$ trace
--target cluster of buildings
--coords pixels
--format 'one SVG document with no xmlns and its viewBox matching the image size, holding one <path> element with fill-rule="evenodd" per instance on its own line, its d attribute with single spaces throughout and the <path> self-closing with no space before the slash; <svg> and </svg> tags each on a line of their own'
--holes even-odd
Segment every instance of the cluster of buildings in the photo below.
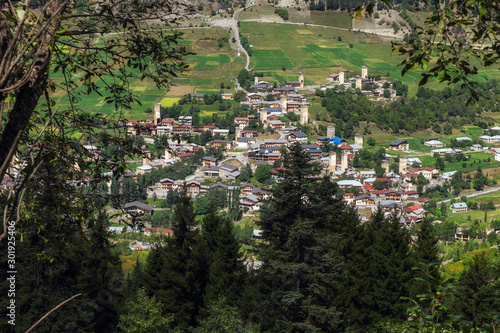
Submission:
<svg viewBox="0 0 500 333">
<path fill-rule="evenodd" d="M 361 75 L 357 75 L 354 77 L 346 79 L 345 76 L 345 72 L 343 71 L 330 75 L 327 79 L 329 81 L 333 84 L 343 87 L 346 91 L 352 89 L 353 85 L 355 89 L 360 89 L 363 94 L 367 96 L 371 96 L 378 97 L 384 96 L 384 91 L 387 90 L 390 92 L 390 97 L 395 97 L 396 95 L 392 82 L 385 80 L 375 80 L 375 78 L 368 76 L 368 66 L 361 66 Z M 367 86 L 373 87 L 370 90 L 362 89 Z M 389 88 L 383 88 L 386 83 L 389 85 Z"/>
</svg>

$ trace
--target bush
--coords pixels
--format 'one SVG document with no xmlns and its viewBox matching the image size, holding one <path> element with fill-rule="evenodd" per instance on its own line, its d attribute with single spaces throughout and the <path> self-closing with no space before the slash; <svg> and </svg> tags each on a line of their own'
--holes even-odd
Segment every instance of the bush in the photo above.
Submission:
<svg viewBox="0 0 500 333">
<path fill-rule="evenodd" d="M 283 20 L 287 20 L 289 19 L 288 10 L 284 9 L 275 9 L 274 13 L 278 14 Z"/>
</svg>

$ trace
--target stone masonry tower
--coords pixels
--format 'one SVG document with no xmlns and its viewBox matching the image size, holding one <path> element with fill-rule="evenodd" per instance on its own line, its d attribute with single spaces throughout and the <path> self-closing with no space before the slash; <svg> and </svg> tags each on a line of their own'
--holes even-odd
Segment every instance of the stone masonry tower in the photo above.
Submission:
<svg viewBox="0 0 500 333">
<path fill-rule="evenodd" d="M 400 156 L 399 161 L 399 173 L 402 174 L 406 174 L 407 172 L 407 157 L 405 156 Z"/>
<path fill-rule="evenodd" d="M 341 71 L 339 73 L 339 84 L 343 85 L 345 82 L 344 73 L 345 72 Z"/>
<path fill-rule="evenodd" d="M 386 174 L 389 173 L 389 161 L 387 160 L 382 160 L 381 162 L 381 166 L 384 171 Z"/>
<path fill-rule="evenodd" d="M 355 88 L 357 89 L 361 89 L 362 87 L 362 81 L 361 77 L 357 76 L 356 79 L 355 84 Z"/>
<path fill-rule="evenodd" d="M 299 76 L 300 88 L 304 88 L 304 74 L 301 72 L 299 72 Z"/>
<path fill-rule="evenodd" d="M 347 170 L 348 166 L 348 153 L 342 153 L 341 160 L 341 171 L 344 172 Z"/>
<path fill-rule="evenodd" d="M 157 125 L 160 123 L 161 123 L 161 105 L 160 103 L 156 103 L 154 106 L 154 124 Z"/>
<path fill-rule="evenodd" d="M 267 110 L 266 108 L 262 108 L 260 111 L 260 120 L 262 123 L 265 129 L 266 127 L 267 129 Z"/>
<path fill-rule="evenodd" d="M 368 70 L 367 66 L 362 66 L 361 69 L 361 77 L 364 79 L 368 79 Z"/>
<path fill-rule="evenodd" d="M 363 135 L 359 133 L 356 133 L 355 136 L 355 144 L 360 146 L 363 147 Z"/>
<path fill-rule="evenodd" d="M 336 152 L 332 151 L 330 151 L 329 154 L 329 161 L 328 166 L 329 164 L 329 170 L 331 173 L 335 173 L 336 169 Z"/>
<path fill-rule="evenodd" d="M 287 111 L 287 97 L 284 93 L 283 96 L 282 94 L 280 98 L 281 104 L 282 112 L 286 113 Z"/>
<path fill-rule="evenodd" d="M 308 110 L 308 105 L 304 103 L 304 104 L 301 105 L 300 123 L 302 125 L 306 125 L 308 122 L 309 117 Z"/>
<path fill-rule="evenodd" d="M 328 126 L 327 129 L 327 135 L 325 135 L 329 138 L 335 137 L 335 127 L 333 126 Z"/>
</svg>

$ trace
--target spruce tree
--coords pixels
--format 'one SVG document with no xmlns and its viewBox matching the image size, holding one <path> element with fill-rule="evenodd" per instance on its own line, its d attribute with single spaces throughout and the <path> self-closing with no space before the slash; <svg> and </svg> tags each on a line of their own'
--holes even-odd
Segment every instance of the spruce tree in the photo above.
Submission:
<svg viewBox="0 0 500 333">
<path fill-rule="evenodd" d="M 175 209 L 175 214 L 173 230 L 175 236 L 167 238 L 165 244 L 157 244 L 148 257 L 146 271 L 145 287 L 149 295 L 154 295 L 164 306 L 165 313 L 174 314 L 174 324 L 178 329 L 185 330 L 190 326 L 194 326 L 201 307 L 203 303 L 203 297 L 208 275 L 208 260 L 206 246 L 196 227 L 195 216 L 191 199 L 183 193 Z"/>
<path fill-rule="evenodd" d="M 340 322 L 338 310 L 332 306 L 334 296 L 338 291 L 338 286 L 340 258 L 331 246 L 340 239 L 335 230 L 344 210 L 344 205 L 337 195 L 337 185 L 329 180 L 329 176 L 321 176 L 322 167 L 311 159 L 298 143 L 291 147 L 291 151 L 285 155 L 283 163 L 284 169 L 279 172 L 282 182 L 272 187 L 272 199 L 265 202 L 261 209 L 261 225 L 263 232 L 263 241 L 258 250 L 259 259 L 262 260 L 262 267 L 256 271 L 259 281 L 261 298 L 257 298 L 262 311 L 259 318 L 264 330 L 268 329 L 273 332 L 308 332 L 321 331 L 330 332 L 336 330 Z"/>
<path fill-rule="evenodd" d="M 222 296 L 229 305 L 235 305 L 239 299 L 241 294 L 241 287 L 244 281 L 245 269 L 241 260 L 241 256 L 239 252 L 240 246 L 233 230 L 233 223 L 227 218 L 217 215 L 213 207 L 210 212 L 202 221 L 202 235 L 206 244 L 210 263 L 208 280 L 203 299 L 206 308 L 218 298 Z"/>
<path fill-rule="evenodd" d="M 412 276 L 411 272 L 415 263 L 409 252 L 409 244 L 410 238 L 408 232 L 399 222 L 398 218 L 394 215 L 387 219 L 382 210 L 378 209 L 368 222 L 359 226 L 357 231 L 353 235 L 353 240 L 350 247 L 345 250 L 345 271 L 346 277 L 343 283 L 343 291 L 338 300 L 343 311 L 343 323 L 346 329 L 355 332 L 364 332 L 382 320 L 394 319 L 403 317 L 408 304 L 400 299 L 403 296 L 408 296 Z"/>
<path fill-rule="evenodd" d="M 412 296 L 423 294 L 435 293 L 441 281 L 441 275 L 439 269 L 440 262 L 438 244 L 438 240 L 436 236 L 434 236 L 432 223 L 429 218 L 425 218 L 419 227 L 417 234 L 417 239 L 414 248 L 414 257 L 418 269 L 415 272 L 415 278 L 412 285 L 411 292 Z"/>
</svg>

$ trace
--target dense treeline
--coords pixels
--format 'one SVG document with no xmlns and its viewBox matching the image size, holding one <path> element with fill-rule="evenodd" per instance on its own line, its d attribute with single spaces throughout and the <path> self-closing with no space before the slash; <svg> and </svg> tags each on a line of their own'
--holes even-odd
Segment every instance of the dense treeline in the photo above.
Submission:
<svg viewBox="0 0 500 333">
<path fill-rule="evenodd" d="M 324 11 L 325 10 L 337 10 L 351 12 L 355 8 L 360 5 L 366 4 L 361 0 L 311 0 L 309 3 L 309 9 L 312 10 Z M 412 11 L 417 10 L 420 3 L 418 1 L 408 0 L 391 0 L 389 2 L 392 8 L 399 8 L 398 5 L 401 5 L 402 9 L 407 9 Z M 378 1 L 376 6 L 377 10 L 382 10 L 386 8 L 382 1 Z"/>
<path fill-rule="evenodd" d="M 500 92 L 500 88 L 495 80 L 479 85 L 480 91 L 486 98 L 482 99 L 476 104 L 469 106 L 465 105 L 469 95 L 465 89 L 458 87 L 446 88 L 441 91 L 437 91 L 421 87 L 417 91 L 416 98 L 401 98 L 391 103 L 383 105 L 373 103 L 365 96 L 360 93 L 351 93 L 341 92 L 335 88 L 326 90 L 325 97 L 321 102 L 335 120 L 337 134 L 346 138 L 353 137 L 353 127 L 359 126 L 359 121 L 364 121 L 374 123 L 382 129 L 398 133 L 402 131 L 411 132 L 416 130 L 433 128 L 438 134 L 443 129 L 451 132 L 452 127 L 458 128 L 465 124 L 476 123 L 476 117 L 480 115 L 482 111 L 486 110 L 499 113 L 500 107 L 497 97 Z M 486 128 L 489 124 L 482 122 L 477 122 L 479 126 Z"/>
</svg>

